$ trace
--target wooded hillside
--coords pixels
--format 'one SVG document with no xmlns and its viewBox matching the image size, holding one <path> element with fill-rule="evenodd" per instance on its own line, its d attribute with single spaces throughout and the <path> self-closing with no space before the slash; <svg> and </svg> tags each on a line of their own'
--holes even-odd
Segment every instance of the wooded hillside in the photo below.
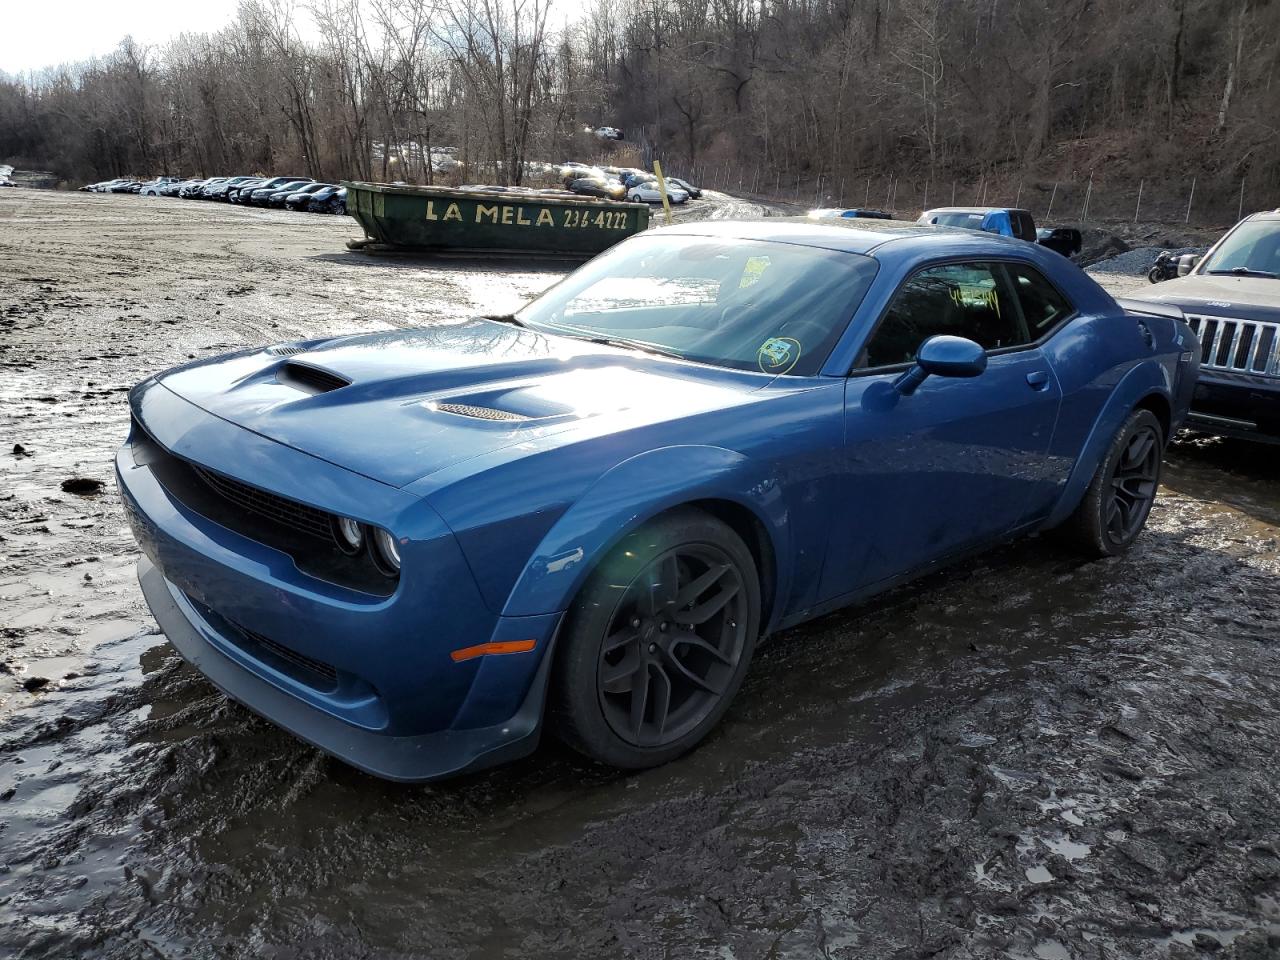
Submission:
<svg viewBox="0 0 1280 960">
<path fill-rule="evenodd" d="M 859 183 L 867 177 L 906 177 L 945 201 L 947 182 L 1075 179 L 1157 185 L 1199 178 L 1198 198 L 1234 209 L 1243 177 L 1252 207 L 1280 203 L 1280 0 L 599 0 L 567 10 L 542 0 L 322 0 L 313 8 L 319 39 L 302 40 L 294 10 L 284 3 L 249 0 L 232 26 L 216 34 L 180 37 L 162 48 L 144 49 L 128 40 L 102 61 L 0 80 L 0 158 L 51 168 L 71 179 L 162 173 L 300 172 L 319 178 L 432 179 L 424 159 L 431 146 L 455 145 L 471 179 L 517 181 L 526 159 L 564 160 L 600 152 L 601 144 L 581 132 L 584 124 L 619 125 L 647 160 L 654 152 L 684 170 L 725 169 L 760 193 L 794 182 Z"/>
</svg>

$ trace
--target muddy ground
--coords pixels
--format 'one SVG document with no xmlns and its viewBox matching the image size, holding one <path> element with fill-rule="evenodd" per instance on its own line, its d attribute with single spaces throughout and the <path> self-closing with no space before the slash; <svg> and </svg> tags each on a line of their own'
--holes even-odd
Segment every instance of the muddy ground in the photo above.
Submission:
<svg viewBox="0 0 1280 960">
<path fill-rule="evenodd" d="M 135 552 L 111 482 L 109 461 L 126 428 L 125 389 L 148 374 L 188 358 L 264 342 L 433 322 L 466 307 L 500 307 L 553 283 L 563 267 L 369 259 L 342 251 L 351 221 L 168 200 L 8 191 L 0 202 L 0 956 L 26 957 L 515 958 L 1116 958 L 1280 956 L 1280 496 L 1278 451 L 1210 440 L 1175 446 L 1149 530 L 1126 558 L 1087 565 L 1036 539 L 783 635 L 764 647 L 723 727 L 695 754 L 659 770 L 624 776 L 587 765 L 551 744 L 514 766 L 435 786 L 390 786 L 330 760 L 223 699 L 170 649 L 151 623 L 133 579 Z M 713 211 L 752 213 L 715 198 Z"/>
</svg>

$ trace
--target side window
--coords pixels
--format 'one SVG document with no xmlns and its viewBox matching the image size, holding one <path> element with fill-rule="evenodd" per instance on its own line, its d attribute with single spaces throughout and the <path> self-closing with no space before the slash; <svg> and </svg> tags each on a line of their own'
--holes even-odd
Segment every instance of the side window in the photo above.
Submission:
<svg viewBox="0 0 1280 960">
<path fill-rule="evenodd" d="M 865 349 L 865 367 L 877 367 L 911 362 L 924 339 L 941 334 L 965 337 L 990 350 L 1029 342 L 1014 304 L 1010 303 L 1006 286 L 998 280 L 995 266 L 986 263 L 945 264 L 922 270 L 907 280 L 896 294 L 884 318 Z"/>
<path fill-rule="evenodd" d="M 1064 319 L 1075 312 L 1074 307 L 1035 269 L 1023 264 L 1008 264 L 1008 270 L 1028 327 L 1031 340 L 1037 340 Z"/>
</svg>

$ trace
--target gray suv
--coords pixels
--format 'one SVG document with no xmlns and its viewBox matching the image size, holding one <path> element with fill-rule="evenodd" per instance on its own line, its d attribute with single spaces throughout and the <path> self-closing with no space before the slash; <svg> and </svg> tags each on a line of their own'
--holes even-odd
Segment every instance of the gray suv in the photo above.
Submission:
<svg viewBox="0 0 1280 960">
<path fill-rule="evenodd" d="M 1280 443 L 1280 210 L 1250 215 L 1235 226 L 1199 260 L 1190 254 L 1179 259 L 1179 276 L 1136 298 L 1179 306 L 1200 340 L 1201 365 L 1187 426 L 1209 433 Z"/>
</svg>

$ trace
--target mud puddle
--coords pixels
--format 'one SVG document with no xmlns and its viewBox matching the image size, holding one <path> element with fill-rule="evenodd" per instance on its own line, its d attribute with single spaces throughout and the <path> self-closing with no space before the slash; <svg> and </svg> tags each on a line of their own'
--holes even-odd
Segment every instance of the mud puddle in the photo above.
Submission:
<svg viewBox="0 0 1280 960">
<path fill-rule="evenodd" d="M 517 301 L 556 280 L 556 270 L 355 260 L 336 252 L 353 228 L 340 220 L 128 198 L 54 195 L 0 208 L 0 770 L 0 952 L 23 957 L 1032 957 L 1280 956 L 1280 766 L 1274 761 L 1280 730 L 1280 500 L 1274 460 L 1212 440 L 1176 446 L 1148 534 L 1125 559 L 1082 565 L 1041 539 L 1022 543 L 776 638 L 763 648 L 724 727 L 697 753 L 663 769 L 626 777 L 588 765 L 551 744 L 514 766 L 427 788 L 383 784 L 324 757 L 219 696 L 155 634 L 132 579 L 133 549 L 110 482 L 109 459 L 125 428 L 124 387 L 187 356 L 334 332 L 433 322 L 502 297 Z M 106 480 L 101 493 L 63 491 L 69 478 Z"/>
</svg>

